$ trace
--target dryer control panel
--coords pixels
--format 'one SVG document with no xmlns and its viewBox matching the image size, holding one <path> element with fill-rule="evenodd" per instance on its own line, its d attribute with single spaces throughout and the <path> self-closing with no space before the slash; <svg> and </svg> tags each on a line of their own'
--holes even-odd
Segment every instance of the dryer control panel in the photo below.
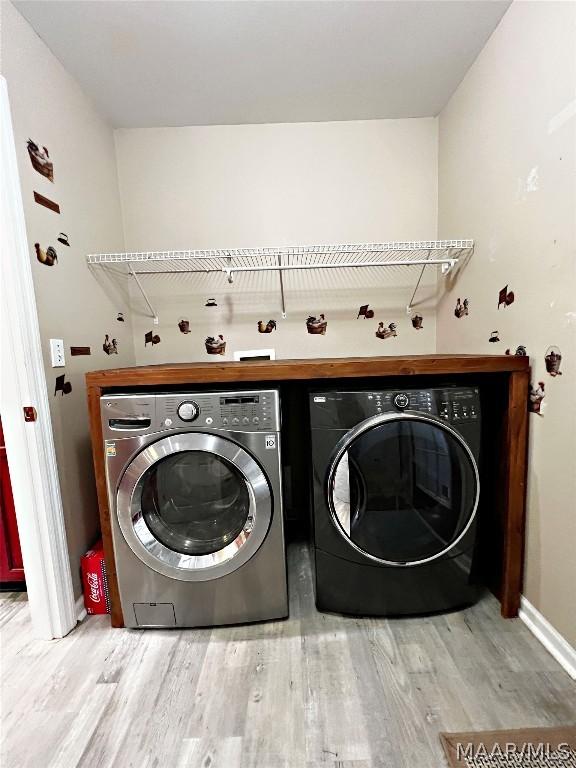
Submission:
<svg viewBox="0 0 576 768">
<path fill-rule="evenodd" d="M 442 387 L 444 388 L 382 390 L 347 392 L 327 392 L 311 393 L 310 401 L 311 427 L 316 428 L 350 428 L 370 417 L 385 413 L 410 411 L 423 412 L 455 424 L 472 423 L 480 419 L 480 398 L 478 389 L 474 387 Z"/>
<path fill-rule="evenodd" d="M 102 425 L 104 437 L 116 439 L 155 432 L 168 431 L 203 431 L 207 429 L 246 432 L 278 432 L 280 428 L 279 392 L 275 390 L 264 391 L 167 393 L 106 395 L 101 398 Z"/>
</svg>

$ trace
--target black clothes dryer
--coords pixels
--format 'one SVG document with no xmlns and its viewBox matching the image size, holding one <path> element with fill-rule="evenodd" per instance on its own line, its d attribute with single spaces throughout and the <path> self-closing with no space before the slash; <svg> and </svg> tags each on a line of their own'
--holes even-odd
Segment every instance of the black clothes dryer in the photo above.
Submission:
<svg viewBox="0 0 576 768">
<path fill-rule="evenodd" d="M 446 387 L 422 390 L 334 392 L 316 392 L 310 394 L 313 476 L 313 518 L 316 602 L 318 609 L 358 615 L 409 615 L 449 610 L 472 604 L 482 591 L 473 579 L 479 493 L 480 400 L 477 388 Z"/>
</svg>

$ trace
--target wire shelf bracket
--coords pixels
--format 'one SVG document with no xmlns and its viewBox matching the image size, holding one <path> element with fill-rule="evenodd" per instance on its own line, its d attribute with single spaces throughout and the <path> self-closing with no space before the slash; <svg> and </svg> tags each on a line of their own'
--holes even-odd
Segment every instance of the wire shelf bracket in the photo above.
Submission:
<svg viewBox="0 0 576 768">
<path fill-rule="evenodd" d="M 282 317 L 286 318 L 284 274 L 294 270 L 310 270 L 409 267 L 420 267 L 419 275 L 412 295 L 407 305 L 407 314 L 412 312 L 416 296 L 426 267 L 439 267 L 443 276 L 448 275 L 463 257 L 473 254 L 474 241 L 470 239 L 415 241 L 394 241 L 379 243 L 371 243 L 220 249 L 89 254 L 86 262 L 91 265 L 126 264 L 130 275 L 134 280 L 156 325 L 158 316 L 142 284 L 140 277 L 180 273 L 197 274 L 221 273 L 226 276 L 228 283 L 233 284 L 235 274 L 254 272 L 278 272 Z"/>
<path fill-rule="evenodd" d="M 137 273 L 133 270 L 132 264 L 129 264 L 129 271 L 140 291 L 144 300 L 150 311 L 153 322 L 157 326 L 159 322 L 159 318 L 157 313 L 152 305 L 146 292 L 139 278 Z"/>
</svg>

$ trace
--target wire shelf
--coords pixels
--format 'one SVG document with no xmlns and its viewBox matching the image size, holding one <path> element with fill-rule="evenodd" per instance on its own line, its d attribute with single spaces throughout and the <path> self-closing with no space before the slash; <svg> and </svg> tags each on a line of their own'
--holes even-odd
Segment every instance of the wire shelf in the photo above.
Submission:
<svg viewBox="0 0 576 768">
<path fill-rule="evenodd" d="M 222 273 L 232 283 L 236 273 L 274 271 L 279 273 L 279 284 L 282 306 L 282 316 L 286 317 L 284 290 L 282 275 L 285 271 L 393 267 L 420 267 L 420 273 L 413 293 L 406 309 L 410 312 L 426 266 L 440 266 L 443 274 L 448 274 L 463 256 L 473 253 L 474 241 L 470 239 L 414 241 L 395 241 L 379 243 L 367 243 L 223 249 L 185 250 L 91 254 L 86 257 L 89 265 L 113 265 L 125 264 L 138 286 L 156 322 L 157 315 L 150 302 L 139 277 L 144 276 L 180 273 Z"/>
</svg>

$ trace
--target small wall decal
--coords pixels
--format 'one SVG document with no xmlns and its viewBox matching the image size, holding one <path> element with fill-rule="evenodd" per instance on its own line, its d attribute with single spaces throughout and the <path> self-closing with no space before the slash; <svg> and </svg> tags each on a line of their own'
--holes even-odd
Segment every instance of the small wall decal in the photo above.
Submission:
<svg viewBox="0 0 576 768">
<path fill-rule="evenodd" d="M 546 371 L 553 377 L 555 377 L 562 374 L 560 368 L 562 357 L 560 349 L 555 346 L 551 346 L 546 350 L 545 361 Z"/>
<path fill-rule="evenodd" d="M 178 327 L 181 333 L 185 334 L 189 334 L 191 332 L 190 327 L 190 321 L 187 319 L 181 318 L 178 323 Z"/>
<path fill-rule="evenodd" d="M 513 303 L 515 299 L 514 291 L 508 291 L 508 284 L 504 288 L 499 291 L 498 304 L 498 310 L 503 304 L 504 308 L 505 308 Z"/>
<path fill-rule="evenodd" d="M 384 339 L 397 336 L 397 325 L 393 322 L 386 326 L 383 322 L 379 322 L 378 328 L 375 334 L 377 338 Z"/>
<path fill-rule="evenodd" d="M 91 348 L 88 346 L 71 346 L 70 349 L 71 356 L 78 356 L 91 355 Z"/>
<path fill-rule="evenodd" d="M 460 298 L 457 298 L 456 307 L 455 305 L 454 314 L 456 318 L 461 318 L 469 314 L 469 301 L 466 297 L 462 303 Z"/>
<path fill-rule="evenodd" d="M 53 164 L 49 157 L 48 149 L 45 147 L 40 148 L 33 140 L 28 139 L 27 146 L 28 152 L 33 168 L 39 173 L 50 180 L 52 182 L 54 182 L 53 169 Z"/>
<path fill-rule="evenodd" d="M 205 306 L 208 307 L 214 307 L 218 306 L 218 305 L 215 298 L 208 298 L 205 303 Z"/>
<path fill-rule="evenodd" d="M 541 409 L 542 402 L 545 396 L 545 382 L 538 382 L 538 386 L 535 390 L 531 383 L 529 387 L 529 400 L 528 405 L 529 411 L 543 416 Z"/>
<path fill-rule="evenodd" d="M 414 329 L 418 330 L 423 329 L 423 317 L 420 315 L 416 313 L 411 318 L 411 322 Z"/>
<path fill-rule="evenodd" d="M 154 334 L 153 331 L 145 332 L 145 348 L 149 343 L 153 346 L 159 344 L 161 340 L 160 336 L 158 334 Z"/>
<path fill-rule="evenodd" d="M 116 320 L 119 322 L 125 322 L 125 320 L 124 316 L 122 312 L 118 312 L 117 315 Z"/>
<path fill-rule="evenodd" d="M 327 321 L 324 314 L 321 314 L 317 317 L 313 316 L 309 316 L 306 321 L 307 333 L 315 335 L 325 335 L 327 328 Z"/>
<path fill-rule="evenodd" d="M 226 342 L 221 334 L 216 338 L 211 336 L 206 338 L 205 343 L 206 353 L 213 355 L 224 355 L 226 348 Z"/>
<path fill-rule="evenodd" d="M 370 309 L 368 304 L 362 305 L 359 309 L 357 317 L 358 320 L 362 315 L 366 319 L 372 319 L 374 316 L 374 310 Z"/>
<path fill-rule="evenodd" d="M 56 378 L 54 396 L 60 391 L 62 396 L 71 393 L 72 389 L 72 384 L 65 381 L 65 373 Z"/>
<path fill-rule="evenodd" d="M 70 247 L 69 239 L 68 239 L 68 234 L 60 232 L 57 241 L 66 246 Z"/>
<path fill-rule="evenodd" d="M 108 355 L 114 354 L 118 354 L 118 344 L 115 338 L 110 339 L 109 335 L 106 333 L 102 347 L 104 352 Z"/>
<path fill-rule="evenodd" d="M 260 333 L 266 334 L 270 333 L 277 328 L 277 324 L 275 320 L 271 319 L 265 324 L 262 320 L 259 320 L 257 326 L 259 334 Z"/>
<path fill-rule="evenodd" d="M 499 333 L 497 330 L 495 330 L 491 332 L 491 334 L 489 340 L 490 343 L 500 342 Z"/>
<path fill-rule="evenodd" d="M 37 259 L 40 263 L 44 264 L 47 266 L 54 266 L 55 263 L 57 263 L 58 259 L 56 250 L 52 246 L 48 246 L 45 251 L 40 247 L 39 243 L 35 243 L 35 248 Z"/>
<path fill-rule="evenodd" d="M 35 202 L 51 210 L 56 213 L 60 214 L 60 206 L 55 202 L 35 191 L 33 193 Z"/>
<path fill-rule="evenodd" d="M 515 356 L 527 356 L 527 351 L 526 346 L 522 345 L 518 345 L 514 353 Z M 512 355 L 511 349 L 507 348 L 505 354 L 508 355 Z"/>
</svg>

